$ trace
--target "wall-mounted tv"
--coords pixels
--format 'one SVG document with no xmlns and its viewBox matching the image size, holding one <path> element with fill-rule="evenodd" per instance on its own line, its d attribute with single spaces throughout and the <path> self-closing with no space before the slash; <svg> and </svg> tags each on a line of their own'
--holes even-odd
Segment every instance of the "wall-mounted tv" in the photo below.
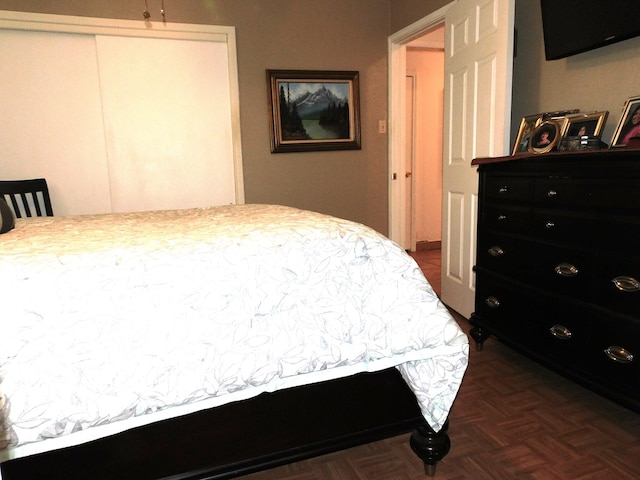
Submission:
<svg viewBox="0 0 640 480">
<path fill-rule="evenodd" d="M 640 35 L 640 0 L 541 0 L 541 6 L 545 54 L 547 61 L 566 57 L 625 40 Z"/>
</svg>

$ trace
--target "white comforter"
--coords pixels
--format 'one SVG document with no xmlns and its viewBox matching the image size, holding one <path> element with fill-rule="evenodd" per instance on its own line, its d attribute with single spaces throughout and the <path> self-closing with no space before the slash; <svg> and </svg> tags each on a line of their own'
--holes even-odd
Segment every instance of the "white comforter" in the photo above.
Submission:
<svg viewBox="0 0 640 480">
<path fill-rule="evenodd" d="M 431 289 L 415 262 L 397 245 L 367 227 L 333 217 L 281 206 L 246 205 L 170 211 L 17 220 L 16 229 L 0 236 L 0 422 L 0 461 L 74 444 L 157 420 L 254 396 L 262 392 L 397 366 L 418 398 L 424 417 L 436 431 L 442 427 L 462 380 L 468 357 L 468 340 Z"/>
</svg>

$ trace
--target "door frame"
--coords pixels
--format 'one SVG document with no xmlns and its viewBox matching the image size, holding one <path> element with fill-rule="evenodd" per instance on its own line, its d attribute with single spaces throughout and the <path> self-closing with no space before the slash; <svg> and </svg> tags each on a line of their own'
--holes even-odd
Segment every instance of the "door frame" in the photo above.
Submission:
<svg viewBox="0 0 640 480">
<path fill-rule="evenodd" d="M 397 32 L 388 37 L 389 89 L 388 93 L 389 115 L 389 144 L 388 148 L 389 168 L 388 194 L 389 210 L 389 237 L 403 248 L 411 249 L 411 239 L 407 237 L 406 216 L 407 218 L 406 192 L 404 172 L 409 171 L 406 164 L 407 155 L 406 148 L 406 50 L 407 44 L 436 26 L 444 24 L 446 13 L 455 2 L 451 2 L 432 13 Z"/>
</svg>

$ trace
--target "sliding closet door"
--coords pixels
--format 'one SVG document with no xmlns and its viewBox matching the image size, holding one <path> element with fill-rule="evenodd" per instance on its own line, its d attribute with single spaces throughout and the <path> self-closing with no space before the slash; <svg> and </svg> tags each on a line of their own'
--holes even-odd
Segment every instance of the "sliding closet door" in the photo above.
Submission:
<svg viewBox="0 0 640 480">
<path fill-rule="evenodd" d="M 122 211 L 183 208 L 235 203 L 233 161 L 233 150 L 230 117 L 230 91 L 227 71 L 219 66 L 227 66 L 226 44 L 196 41 L 108 36 L 96 36 L 99 68 L 113 211 Z"/>
<path fill-rule="evenodd" d="M 179 24 L 149 26 L 144 22 L 28 14 L 20 12 L 0 12 L 0 179 L 47 177 L 56 215 L 190 208 L 244 202 L 236 58 L 233 27 Z"/>
<path fill-rule="evenodd" d="M 11 30 L 0 30 L 0 179 L 12 179 L 46 177 L 53 197 L 55 214 L 99 212 L 108 212 L 111 208 L 102 112 L 94 36 Z"/>
</svg>

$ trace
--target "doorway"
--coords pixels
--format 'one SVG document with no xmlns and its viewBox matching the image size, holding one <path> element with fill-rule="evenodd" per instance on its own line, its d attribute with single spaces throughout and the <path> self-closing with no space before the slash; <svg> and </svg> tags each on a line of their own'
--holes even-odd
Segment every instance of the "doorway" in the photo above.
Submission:
<svg viewBox="0 0 640 480">
<path fill-rule="evenodd" d="M 407 51 L 430 50 L 444 50 L 444 30 L 445 14 L 452 4 L 450 4 L 394 34 L 389 39 L 389 100 L 392 107 L 390 114 L 390 126 L 399 125 L 399 128 L 390 128 L 389 155 L 390 160 L 389 205 L 389 237 L 407 250 L 415 250 L 417 237 L 422 235 L 417 231 L 421 228 L 412 220 L 424 214 L 417 211 L 421 206 L 425 210 L 427 201 L 423 198 L 426 190 L 420 185 L 414 186 L 413 168 L 411 155 L 407 154 L 412 139 L 408 139 L 409 132 L 403 123 L 407 116 L 408 102 L 406 89 L 407 57 L 414 54 Z M 441 150 L 443 138 L 441 132 L 437 144 Z M 442 173 L 437 178 L 438 184 L 442 184 Z M 442 132 L 442 119 L 437 128 Z M 444 83 L 444 68 L 441 73 L 441 79 Z M 423 138 L 416 135 L 416 141 Z M 407 204 L 409 199 L 416 200 Z M 442 154 L 438 161 L 442 163 Z M 437 203 L 441 206 L 441 199 Z M 413 208 L 414 202 L 417 208 Z"/>
<path fill-rule="evenodd" d="M 406 119 L 406 151 L 409 176 L 407 203 L 408 208 L 407 233 L 409 237 L 409 250 L 413 252 L 419 249 L 439 249 L 442 237 L 442 158 L 444 83 L 444 26 L 440 24 L 408 43 L 406 48 L 407 90 Z"/>
<path fill-rule="evenodd" d="M 504 155 L 509 149 L 511 90 L 511 79 L 513 60 L 515 0 L 456 0 L 389 37 L 389 102 L 390 120 L 389 161 L 391 177 L 389 183 L 389 230 L 390 238 L 408 250 L 410 241 L 407 231 L 405 192 L 408 188 L 404 173 L 406 167 L 404 118 L 405 114 L 405 84 L 407 44 L 437 26 L 445 24 L 445 57 L 442 196 L 442 246 L 441 297 L 443 302 L 464 316 L 469 316 L 474 308 L 475 286 L 474 266 L 476 245 L 477 191 L 478 185 L 477 170 L 472 167 L 471 160 L 478 157 Z"/>
</svg>

